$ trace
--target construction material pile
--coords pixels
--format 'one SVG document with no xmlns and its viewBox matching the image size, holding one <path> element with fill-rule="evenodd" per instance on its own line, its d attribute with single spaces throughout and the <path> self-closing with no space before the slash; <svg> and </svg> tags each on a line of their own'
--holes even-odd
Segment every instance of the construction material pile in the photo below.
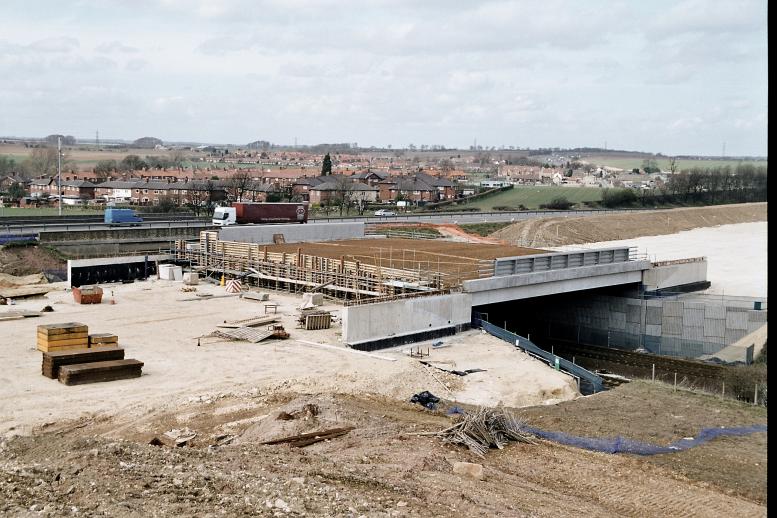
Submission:
<svg viewBox="0 0 777 518">
<path fill-rule="evenodd" d="M 137 360 L 124 358 L 124 349 L 118 346 L 118 336 L 111 333 L 88 334 L 88 325 L 76 322 L 40 325 L 37 330 L 37 347 L 43 354 L 41 371 L 44 376 L 58 380 L 65 385 L 69 385 L 125 379 L 140 377 L 143 363 Z"/>
<path fill-rule="evenodd" d="M 74 322 L 40 325 L 37 328 L 37 347 L 39 351 L 46 352 L 68 350 L 87 349 L 89 345 L 88 328 L 85 324 Z"/>
<path fill-rule="evenodd" d="M 443 442 L 467 446 L 471 452 L 483 457 L 489 448 L 497 448 L 501 449 L 511 441 L 535 444 L 534 436 L 522 430 L 525 424 L 502 408 L 488 409 L 481 408 L 474 412 L 464 414 L 456 424 L 436 434 Z"/>
</svg>

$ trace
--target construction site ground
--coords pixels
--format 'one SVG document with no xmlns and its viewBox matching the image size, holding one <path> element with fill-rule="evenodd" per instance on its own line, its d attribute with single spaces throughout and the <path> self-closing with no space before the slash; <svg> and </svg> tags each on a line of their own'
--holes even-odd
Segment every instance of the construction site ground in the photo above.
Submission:
<svg viewBox="0 0 777 518">
<path fill-rule="evenodd" d="M 269 292 L 291 339 L 251 343 L 202 338 L 224 321 L 264 315 L 263 303 L 227 295 L 221 286 L 199 285 L 197 293 L 214 293 L 213 299 L 199 300 L 175 281 L 151 281 L 105 286 L 101 305 L 76 305 L 70 292 L 52 292 L 45 298 L 18 300 L 17 309 L 36 309 L 47 304 L 55 310 L 40 317 L 2 322 L 0 395 L 0 514 L 26 516 L 53 515 L 164 516 L 314 515 L 319 516 L 425 516 L 452 514 L 467 516 L 565 516 L 569 515 L 674 516 L 766 516 L 766 433 L 716 440 L 685 452 L 650 457 L 597 453 L 545 441 L 534 444 L 513 444 L 479 457 L 465 449 L 419 433 L 442 430 L 453 422 L 446 410 L 502 403 L 534 427 L 596 437 L 622 436 L 664 445 L 712 426 L 745 426 L 766 422 L 766 410 L 715 397 L 674 390 L 669 386 L 638 381 L 594 396 L 579 397 L 571 378 L 477 330 L 444 339 L 444 347 L 435 348 L 428 342 L 413 347 L 441 369 L 486 369 L 460 377 L 420 363 L 400 348 L 369 355 L 346 349 L 338 342 L 339 323 L 329 330 L 309 331 L 294 328 L 300 296 Z M 115 332 L 127 356 L 145 362 L 142 378 L 69 387 L 40 375 L 41 353 L 33 348 L 37 324 L 72 321 L 86 323 L 90 333 Z M 348 434 L 302 448 L 261 443 L 278 437 L 345 426 L 355 427 Z M 444 400 L 439 412 L 408 402 L 411 395 L 426 389 Z M 148 443 L 175 429 L 192 438 L 183 447 L 155 446 Z M 452 463 L 460 461 L 483 464 L 484 481 L 453 473 Z M 340 306 L 326 305 L 337 317 Z"/>
</svg>

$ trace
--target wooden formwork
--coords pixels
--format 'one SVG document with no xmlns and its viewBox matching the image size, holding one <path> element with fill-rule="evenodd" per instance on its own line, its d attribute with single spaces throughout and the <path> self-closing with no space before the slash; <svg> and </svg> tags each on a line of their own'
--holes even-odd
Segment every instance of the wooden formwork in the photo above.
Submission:
<svg viewBox="0 0 777 518">
<path fill-rule="evenodd" d="M 389 268 L 357 261 L 303 254 L 299 247 L 296 252 L 270 252 L 266 245 L 219 240 L 217 231 L 201 231 L 198 250 L 187 250 L 184 241 L 177 241 L 175 253 L 177 259 L 190 261 L 193 267 L 205 273 L 243 275 L 248 279 L 253 279 L 257 285 L 293 291 L 303 291 L 318 287 L 322 291 L 344 299 L 390 296 L 416 291 L 420 289 L 437 291 L 460 284 L 460 279 L 443 272 L 418 269 Z"/>
</svg>

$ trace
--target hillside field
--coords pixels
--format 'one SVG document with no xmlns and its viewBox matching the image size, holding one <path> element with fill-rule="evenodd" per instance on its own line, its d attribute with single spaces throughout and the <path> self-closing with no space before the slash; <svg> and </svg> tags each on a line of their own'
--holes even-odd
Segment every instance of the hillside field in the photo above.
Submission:
<svg viewBox="0 0 777 518">
<path fill-rule="evenodd" d="M 628 157 L 591 156 L 582 158 L 581 161 L 601 166 L 620 168 L 628 171 L 634 168 L 642 168 L 644 158 L 638 157 Z M 679 171 L 696 167 L 708 168 L 728 165 L 734 167 L 740 163 L 750 163 L 754 165 L 768 165 L 766 160 L 759 161 L 753 160 L 727 160 L 701 159 L 697 160 L 689 159 L 678 159 L 676 164 Z M 656 159 L 658 166 L 663 170 L 669 170 L 669 158 Z"/>
<path fill-rule="evenodd" d="M 478 207 L 483 211 L 495 210 L 494 207 L 505 206 L 517 207 L 522 204 L 529 209 L 539 209 L 541 204 L 548 203 L 557 197 L 564 197 L 572 203 L 582 203 L 588 201 L 600 201 L 602 197 L 602 189 L 593 187 L 568 187 L 546 186 L 531 186 L 521 187 L 517 186 L 510 190 L 462 205 L 464 207 Z"/>
</svg>

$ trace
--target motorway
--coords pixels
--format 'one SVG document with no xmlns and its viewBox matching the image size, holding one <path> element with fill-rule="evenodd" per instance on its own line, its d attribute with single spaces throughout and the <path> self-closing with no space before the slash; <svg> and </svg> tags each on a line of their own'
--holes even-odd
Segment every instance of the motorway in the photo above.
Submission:
<svg viewBox="0 0 777 518">
<path fill-rule="evenodd" d="M 573 217 L 642 211 L 651 209 L 593 209 L 560 211 L 549 210 L 502 212 L 417 213 L 381 217 L 369 216 L 319 218 L 309 219 L 311 223 L 362 222 L 367 223 L 425 223 L 438 224 L 451 223 L 455 224 L 517 221 L 543 217 Z M 112 227 L 101 222 L 101 216 L 66 217 L 62 219 L 55 217 L 25 218 L 0 218 L 0 234 L 29 234 L 47 232 L 106 230 L 114 228 L 175 228 L 208 227 L 210 219 L 185 218 L 165 219 L 161 215 L 132 227 Z"/>
</svg>

